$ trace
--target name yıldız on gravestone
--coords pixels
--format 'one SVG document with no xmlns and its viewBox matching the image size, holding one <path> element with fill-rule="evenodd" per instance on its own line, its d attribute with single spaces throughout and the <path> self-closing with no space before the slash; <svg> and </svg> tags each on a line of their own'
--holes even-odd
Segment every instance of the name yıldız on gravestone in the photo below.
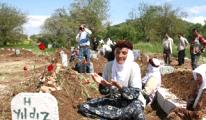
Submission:
<svg viewBox="0 0 206 120">
<path fill-rule="evenodd" d="M 12 120 L 59 120 L 59 116 L 58 109 L 57 101 L 55 97 L 48 93 L 20 93 L 14 97 L 11 102 L 11 106 Z"/>
</svg>

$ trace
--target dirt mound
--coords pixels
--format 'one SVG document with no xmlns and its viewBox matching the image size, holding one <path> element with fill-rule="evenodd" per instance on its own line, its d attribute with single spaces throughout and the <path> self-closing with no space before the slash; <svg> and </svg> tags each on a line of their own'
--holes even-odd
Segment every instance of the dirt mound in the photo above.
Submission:
<svg viewBox="0 0 206 120">
<path fill-rule="evenodd" d="M 7 57 L 24 57 L 22 58 L 32 57 L 36 56 L 34 53 L 28 50 L 24 49 L 18 49 L 20 52 L 20 54 L 18 55 L 15 54 L 15 50 L 17 49 L 12 48 L 9 48 L 5 49 L 1 49 L 0 51 L 0 55 L 3 56 L 3 55 Z"/>
<path fill-rule="evenodd" d="M 193 79 L 192 72 L 190 71 L 176 71 L 176 72 L 163 76 L 163 80 L 162 83 L 165 88 L 167 88 L 178 97 L 183 100 L 187 101 L 190 94 L 191 95 L 192 95 L 194 90 L 198 88 L 196 88 L 197 86 L 195 80 Z M 194 114 L 197 116 L 205 116 L 206 114 L 206 89 L 204 93 L 203 91 L 203 96 L 202 96 L 200 109 L 198 113 L 194 112 L 190 112 L 192 113 L 190 114 L 188 114 L 190 119 L 191 118 L 196 117 L 191 114 Z M 190 113 L 189 111 L 188 113 Z"/>
<path fill-rule="evenodd" d="M 71 70 L 67 70 L 66 72 L 61 73 L 62 78 L 64 78 L 61 81 L 62 86 L 62 90 L 51 93 L 57 98 L 59 104 L 59 108 L 60 120 L 67 120 L 69 119 L 74 120 L 78 120 L 83 117 L 77 112 L 78 108 L 78 105 L 84 102 L 88 98 L 93 98 L 97 96 L 99 94 L 97 88 L 96 84 L 90 79 L 92 78 L 85 74 L 80 74 L 75 71 Z M 86 83 L 85 81 L 90 81 Z"/>
<path fill-rule="evenodd" d="M 11 55 L 9 56 L 14 57 L 22 57 L 27 58 L 28 57 L 32 57 L 37 56 L 32 52 L 24 49 L 20 49 L 20 54 L 18 55 L 15 54 L 15 52 Z"/>
<path fill-rule="evenodd" d="M 107 61 L 104 57 L 99 55 L 97 59 L 93 59 L 92 62 L 93 62 L 94 70 L 96 73 L 102 73 L 104 66 L 107 62 Z"/>
<path fill-rule="evenodd" d="M 187 100 L 188 97 L 192 92 L 195 88 L 196 85 L 194 80 L 193 79 L 192 72 L 190 71 L 176 71 L 176 72 L 169 74 L 167 74 L 163 76 L 162 81 L 163 87 L 165 87 L 169 89 L 173 94 L 174 92 L 176 96 L 183 99 L 183 100 Z"/>
</svg>

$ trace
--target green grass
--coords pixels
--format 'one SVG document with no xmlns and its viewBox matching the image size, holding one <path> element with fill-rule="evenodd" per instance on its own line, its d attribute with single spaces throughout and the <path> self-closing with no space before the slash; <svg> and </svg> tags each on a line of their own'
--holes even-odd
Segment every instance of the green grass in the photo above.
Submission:
<svg viewBox="0 0 206 120">
<path fill-rule="evenodd" d="M 29 50 L 30 50 L 36 54 L 38 55 L 42 54 L 42 51 L 39 49 L 37 44 L 16 44 L 18 45 L 13 45 L 1 46 L 1 48 L 23 48 Z M 46 54 L 44 55 L 49 55 L 55 51 L 55 48 L 49 48 L 51 49 L 46 48 L 45 52 Z"/>
<path fill-rule="evenodd" d="M 154 43 L 150 43 L 140 42 L 135 44 L 134 43 L 134 48 L 139 50 L 144 53 L 161 53 L 159 54 L 163 53 L 162 43 L 157 43 L 159 42 Z M 31 50 L 33 52 L 38 55 L 43 53 L 42 52 L 41 49 L 40 51 L 37 44 L 19 44 L 15 45 L 1 46 L 0 48 L 23 48 Z M 177 46 L 175 45 L 173 45 L 173 52 L 172 56 L 177 57 L 178 52 L 177 50 Z M 46 51 L 46 55 L 48 55 L 52 54 L 55 50 L 55 48 L 48 49 L 47 47 Z M 185 53 L 186 53 L 186 57 L 190 58 L 189 47 L 190 46 L 188 46 Z M 206 57 L 206 52 L 201 55 L 205 57 Z"/>
<path fill-rule="evenodd" d="M 146 53 L 163 53 L 163 50 L 162 43 L 150 43 L 138 42 L 140 43 L 136 43 L 134 46 L 135 49 L 139 49 L 141 52 Z M 172 56 L 176 57 L 178 56 L 177 45 L 173 45 L 173 51 Z M 189 47 L 189 45 L 186 49 L 185 54 L 186 52 L 186 57 L 190 58 Z M 205 57 L 206 55 L 206 51 L 203 55 Z"/>
<path fill-rule="evenodd" d="M 139 49 L 141 52 L 146 53 L 162 53 L 162 45 L 159 43 L 152 43 L 154 44 L 149 43 L 139 42 L 140 43 L 136 43 L 134 46 L 135 49 Z"/>
</svg>

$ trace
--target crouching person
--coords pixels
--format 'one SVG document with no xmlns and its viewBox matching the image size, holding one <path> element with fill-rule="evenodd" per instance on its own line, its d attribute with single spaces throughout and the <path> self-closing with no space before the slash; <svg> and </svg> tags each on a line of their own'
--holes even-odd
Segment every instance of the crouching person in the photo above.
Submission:
<svg viewBox="0 0 206 120">
<path fill-rule="evenodd" d="M 201 120 L 202 118 L 202 117 L 206 116 L 205 108 L 206 108 L 206 74 L 206 64 L 202 64 L 194 70 L 193 69 L 193 74 L 194 80 L 195 80 L 197 84 L 196 88 L 193 93 L 189 96 L 189 98 L 187 102 L 187 108 L 176 108 L 170 112 L 170 113 L 167 118 L 169 119 L 167 120 Z"/>
<path fill-rule="evenodd" d="M 159 60 L 155 58 L 150 58 L 152 59 L 149 59 L 148 63 L 147 72 L 145 76 L 143 77 L 142 82 L 143 88 L 142 92 L 144 97 L 145 97 L 146 101 L 146 103 L 150 105 L 154 100 L 156 93 L 156 92 L 161 85 L 161 74 L 159 69 L 160 65 L 160 61 Z"/>
<path fill-rule="evenodd" d="M 123 40 L 119 40 L 115 46 L 115 59 L 112 61 L 108 62 L 105 66 L 103 73 L 103 77 L 102 77 L 95 73 L 91 73 L 94 80 L 95 81 L 101 86 L 100 91 L 104 89 L 105 91 L 103 92 L 108 92 L 108 94 L 103 97 L 96 98 L 89 101 L 81 105 L 80 104 L 79 112 L 84 115 L 90 117 L 94 117 L 102 119 L 119 120 L 145 120 L 144 113 L 144 106 L 145 102 L 143 97 L 141 93 L 141 89 L 142 85 L 141 80 L 140 68 L 138 64 L 134 62 L 134 56 L 132 50 L 132 45 L 129 41 Z"/>
</svg>

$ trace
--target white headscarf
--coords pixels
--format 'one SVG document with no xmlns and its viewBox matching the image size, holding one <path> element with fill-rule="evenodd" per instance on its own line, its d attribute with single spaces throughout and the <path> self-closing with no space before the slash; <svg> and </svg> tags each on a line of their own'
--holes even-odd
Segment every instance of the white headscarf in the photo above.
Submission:
<svg viewBox="0 0 206 120">
<path fill-rule="evenodd" d="M 194 70 L 193 71 L 193 76 L 196 81 L 197 77 L 197 73 L 201 75 L 203 80 L 203 81 L 200 87 L 201 88 L 203 89 L 206 88 L 206 64 L 203 64 L 201 65 Z"/>
<path fill-rule="evenodd" d="M 129 48 L 128 51 L 127 57 L 125 61 L 125 63 L 121 64 L 120 64 L 116 61 L 116 57 L 114 60 L 112 68 L 112 79 L 118 81 L 118 83 L 119 83 L 124 86 L 128 86 L 128 80 L 126 81 L 125 79 L 128 74 L 128 72 L 130 72 L 132 62 L 134 62 L 134 55 L 133 53 Z"/>
<path fill-rule="evenodd" d="M 160 68 L 159 70 L 160 66 L 160 61 L 158 59 L 154 58 L 152 58 L 153 63 L 157 66 L 159 67 L 157 67 L 152 66 L 149 62 L 149 64 L 147 68 L 147 72 L 145 76 L 143 77 L 142 81 L 144 84 L 148 81 L 150 77 L 155 77 L 158 81 L 158 87 L 160 87 L 161 83 L 161 77 Z"/>
<path fill-rule="evenodd" d="M 196 108 L 197 102 L 198 104 L 199 99 L 201 96 L 203 89 L 206 89 L 206 64 L 203 64 L 201 65 L 194 70 L 193 71 L 193 76 L 196 81 L 197 77 L 197 73 L 201 75 L 203 80 L 203 81 L 198 91 L 198 94 L 196 98 L 194 103 L 193 108 Z"/>
</svg>

